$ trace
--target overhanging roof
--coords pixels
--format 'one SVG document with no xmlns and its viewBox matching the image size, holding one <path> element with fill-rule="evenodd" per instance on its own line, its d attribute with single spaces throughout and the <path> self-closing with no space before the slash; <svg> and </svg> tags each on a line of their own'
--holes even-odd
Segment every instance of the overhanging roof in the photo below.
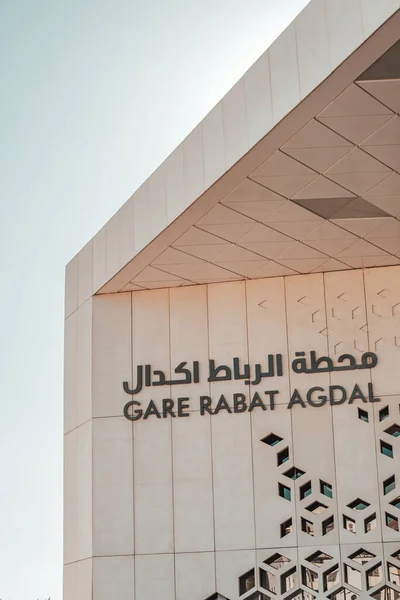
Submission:
<svg viewBox="0 0 400 600">
<path fill-rule="evenodd" d="M 339 0 L 312 0 L 308 6 L 213 110 L 75 258 L 67 265 L 67 315 L 94 293 L 106 293 L 295 274 L 400 264 L 400 0 L 383 2 Z"/>
</svg>

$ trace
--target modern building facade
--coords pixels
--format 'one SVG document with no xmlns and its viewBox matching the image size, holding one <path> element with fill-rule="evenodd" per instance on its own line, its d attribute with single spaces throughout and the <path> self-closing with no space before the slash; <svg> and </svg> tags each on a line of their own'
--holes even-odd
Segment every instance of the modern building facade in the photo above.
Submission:
<svg viewBox="0 0 400 600">
<path fill-rule="evenodd" d="M 65 340 L 65 539 L 64 600 L 253 600 L 400 599 L 400 0 L 312 0 L 299 16 L 189 136 L 67 266 Z"/>
</svg>

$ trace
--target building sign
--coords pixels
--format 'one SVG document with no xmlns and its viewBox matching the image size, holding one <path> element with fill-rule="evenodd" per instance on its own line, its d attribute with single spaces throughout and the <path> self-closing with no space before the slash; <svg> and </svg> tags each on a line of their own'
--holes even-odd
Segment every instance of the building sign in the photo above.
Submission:
<svg viewBox="0 0 400 600">
<path fill-rule="evenodd" d="M 224 410 L 229 413 L 252 412 L 255 408 L 274 410 L 279 390 L 254 391 L 252 388 L 260 385 L 265 379 L 283 376 L 283 362 L 281 354 L 268 354 L 265 367 L 260 363 L 255 364 L 253 369 L 249 363 L 241 365 L 238 357 L 233 358 L 232 365 L 217 365 L 215 360 L 209 359 L 206 382 L 212 383 L 227 381 L 241 381 L 249 387 L 249 393 L 233 393 L 229 399 L 222 393 L 217 399 L 204 395 L 199 397 L 197 406 L 191 403 L 190 397 L 180 397 L 175 400 L 168 398 L 162 399 L 160 409 L 152 399 L 145 402 L 138 399 L 132 399 L 124 406 L 124 416 L 131 421 L 148 418 L 189 417 L 190 411 L 198 410 L 202 416 L 206 414 L 215 415 Z M 303 395 L 295 388 L 286 407 L 291 409 L 294 405 L 320 407 L 327 405 L 339 405 L 347 402 L 352 404 L 356 399 L 366 403 L 381 401 L 374 396 L 372 383 L 368 383 L 366 389 L 355 383 L 352 390 L 348 392 L 342 385 L 330 385 L 326 390 L 318 386 L 312 387 Z M 291 364 L 292 371 L 297 374 L 313 374 L 350 371 L 355 371 L 354 376 L 359 370 L 372 369 L 378 364 L 377 354 L 370 352 L 363 353 L 359 363 L 353 355 L 345 354 L 339 356 L 335 365 L 331 358 L 324 356 L 317 358 L 315 351 L 311 351 L 308 358 L 305 352 L 295 352 L 295 358 Z M 131 387 L 127 381 L 123 382 L 123 389 L 129 396 L 138 396 L 145 388 L 194 384 L 201 382 L 201 369 L 198 361 L 193 361 L 189 368 L 186 362 L 181 362 L 174 370 L 176 377 L 168 381 L 164 372 L 160 370 L 153 370 L 150 364 L 137 366 L 135 385 Z"/>
</svg>

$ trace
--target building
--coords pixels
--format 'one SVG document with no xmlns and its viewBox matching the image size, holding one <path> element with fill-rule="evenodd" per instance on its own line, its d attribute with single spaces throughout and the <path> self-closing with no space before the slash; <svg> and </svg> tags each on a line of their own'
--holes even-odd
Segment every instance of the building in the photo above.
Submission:
<svg viewBox="0 0 400 600">
<path fill-rule="evenodd" d="M 65 344 L 65 559 L 64 600 L 152 600 L 391 599 L 400 598 L 400 0 L 313 0 L 190 135 L 67 266 Z"/>
</svg>

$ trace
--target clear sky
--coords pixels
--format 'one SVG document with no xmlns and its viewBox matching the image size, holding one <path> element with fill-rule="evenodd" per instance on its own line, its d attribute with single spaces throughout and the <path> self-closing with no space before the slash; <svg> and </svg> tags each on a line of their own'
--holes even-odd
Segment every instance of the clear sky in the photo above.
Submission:
<svg viewBox="0 0 400 600">
<path fill-rule="evenodd" d="M 0 282 L 0 599 L 4 600 L 34 600 L 51 596 L 53 600 L 62 600 L 62 407 L 64 266 L 219 100 L 309 1 L 305 0 L 146 0 L 1 0 L 0 7 Z"/>
</svg>

